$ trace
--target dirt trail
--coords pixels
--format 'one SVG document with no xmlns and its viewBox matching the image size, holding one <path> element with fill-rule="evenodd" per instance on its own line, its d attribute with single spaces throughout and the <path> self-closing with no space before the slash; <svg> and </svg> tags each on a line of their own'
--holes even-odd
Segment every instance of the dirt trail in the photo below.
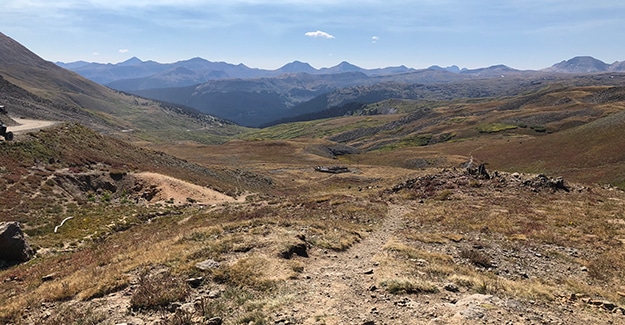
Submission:
<svg viewBox="0 0 625 325">
<path fill-rule="evenodd" d="M 389 306 L 394 304 L 389 298 L 375 288 L 377 285 L 375 275 L 377 265 L 376 256 L 383 254 L 383 247 L 403 225 L 402 216 L 411 211 L 407 207 L 391 205 L 387 216 L 381 226 L 347 251 L 338 253 L 319 249 L 314 249 L 311 254 L 312 261 L 308 261 L 303 279 L 303 292 L 294 307 L 293 311 L 304 324 L 361 324 L 376 319 L 390 319 L 390 315 L 380 315 L 379 310 L 389 310 Z"/>
<path fill-rule="evenodd" d="M 7 129 L 15 134 L 26 133 L 24 132 L 35 131 L 44 128 L 52 126 L 59 122 L 55 121 L 37 120 L 18 118 L 12 117 L 13 120 L 20 125 L 15 126 L 11 126 Z"/>
</svg>

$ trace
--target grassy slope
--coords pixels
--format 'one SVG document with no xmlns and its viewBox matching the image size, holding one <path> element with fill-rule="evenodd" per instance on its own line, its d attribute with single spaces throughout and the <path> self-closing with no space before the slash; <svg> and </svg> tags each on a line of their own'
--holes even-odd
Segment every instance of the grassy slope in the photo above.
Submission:
<svg viewBox="0 0 625 325">
<path fill-rule="evenodd" d="M 625 144 L 622 140 L 625 136 L 625 111 L 616 113 L 585 125 L 546 136 L 529 140 L 510 141 L 505 143 L 499 142 L 482 148 L 476 152 L 475 156 L 490 163 L 493 168 L 503 168 L 511 170 L 522 170 L 530 172 L 541 172 L 560 175 L 587 183 L 610 183 L 621 187 L 625 187 Z"/>
<path fill-rule="evenodd" d="M 487 163 L 490 168 L 562 175 L 576 181 L 592 183 L 607 183 L 623 186 L 625 170 L 622 142 L 625 108 L 624 88 L 601 86 L 568 87 L 552 86 L 538 92 L 510 98 L 490 98 L 475 100 L 459 100 L 423 104 L 417 101 L 390 100 L 369 106 L 403 113 L 390 115 L 350 117 L 286 124 L 250 132 L 244 136 L 248 139 L 290 139 L 311 137 L 331 139 L 362 149 L 363 153 L 348 157 L 351 161 L 409 168 L 417 168 L 431 166 L 459 166 L 473 158 Z"/>
</svg>

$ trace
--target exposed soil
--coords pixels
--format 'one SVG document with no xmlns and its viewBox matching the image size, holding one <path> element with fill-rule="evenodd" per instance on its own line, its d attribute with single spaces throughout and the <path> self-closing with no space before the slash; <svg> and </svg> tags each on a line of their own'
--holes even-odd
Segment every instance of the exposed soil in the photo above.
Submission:
<svg viewBox="0 0 625 325">
<path fill-rule="evenodd" d="M 227 202 L 235 202 L 237 199 L 209 188 L 193 184 L 179 179 L 156 173 L 146 172 L 132 174 L 140 182 L 144 182 L 153 188 L 154 195 L 149 200 L 149 204 L 168 202 L 178 204 L 194 203 L 208 205 L 217 204 Z M 237 201 L 246 200 L 243 197 Z"/>
<path fill-rule="evenodd" d="M 36 120 L 30 119 L 19 118 L 13 117 L 12 119 L 19 125 L 9 127 L 8 130 L 16 134 L 35 131 L 44 128 L 52 126 L 58 123 L 57 121 Z"/>
</svg>

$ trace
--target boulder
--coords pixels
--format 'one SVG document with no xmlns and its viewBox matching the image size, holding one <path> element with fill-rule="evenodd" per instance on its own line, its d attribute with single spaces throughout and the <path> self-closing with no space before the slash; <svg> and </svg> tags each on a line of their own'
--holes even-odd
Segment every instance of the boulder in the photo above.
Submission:
<svg viewBox="0 0 625 325">
<path fill-rule="evenodd" d="M 11 262 L 25 262 L 32 258 L 34 254 L 34 250 L 29 245 L 26 240 L 18 222 L 13 221 L 9 222 L 0 222 L 0 260 L 3 260 Z"/>
</svg>

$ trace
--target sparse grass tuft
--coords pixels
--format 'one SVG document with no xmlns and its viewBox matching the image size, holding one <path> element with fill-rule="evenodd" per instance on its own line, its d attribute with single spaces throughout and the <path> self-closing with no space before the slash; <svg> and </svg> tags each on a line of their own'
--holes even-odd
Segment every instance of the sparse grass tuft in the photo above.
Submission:
<svg viewBox="0 0 625 325">
<path fill-rule="evenodd" d="M 181 279 L 172 275 L 168 270 L 157 274 L 151 274 L 147 271 L 143 271 L 139 278 L 139 286 L 133 294 L 130 302 L 131 308 L 136 310 L 149 309 L 157 309 L 162 308 L 173 302 L 183 300 L 188 295 L 189 289 L 186 283 Z"/>
<path fill-rule="evenodd" d="M 107 319 L 107 314 L 101 311 L 96 311 L 92 308 L 78 305 L 66 305 L 65 307 L 61 308 L 49 317 L 40 320 L 36 323 L 44 325 L 70 325 L 68 324 L 77 325 L 95 325 L 100 324 Z"/>
<path fill-rule="evenodd" d="M 455 274 L 451 276 L 450 275 L 449 280 L 457 285 L 463 287 L 470 289 L 476 286 L 476 279 L 473 277 L 466 276 Z"/>
<path fill-rule="evenodd" d="M 385 245 L 384 249 L 388 251 L 393 252 L 407 259 L 420 259 L 431 262 L 453 263 L 453 258 L 450 256 L 445 254 L 427 251 L 418 249 L 396 241 L 391 241 Z"/>
<path fill-rule="evenodd" d="M 274 280 L 270 279 L 264 271 L 267 269 L 267 259 L 260 257 L 244 257 L 229 265 L 223 263 L 220 267 L 213 271 L 213 279 L 219 283 L 226 283 L 230 285 L 251 288 L 260 291 L 266 291 L 274 288 L 276 284 Z"/>
<path fill-rule="evenodd" d="M 244 315 L 240 318 L 237 320 L 237 324 L 246 324 L 263 325 L 268 324 L 267 316 L 265 315 L 260 311 L 253 311 Z"/>
<path fill-rule="evenodd" d="M 588 275 L 596 279 L 610 283 L 615 279 L 623 279 L 625 276 L 625 253 L 623 250 L 611 249 L 598 255 L 589 262 L 588 267 Z"/>
<path fill-rule="evenodd" d="M 221 300 L 217 300 L 206 297 L 202 297 L 197 305 L 199 310 L 200 315 L 207 319 L 218 317 L 224 317 L 228 311 L 228 307 L 226 306 L 225 302 Z"/>
<path fill-rule="evenodd" d="M 466 249 L 461 249 L 459 253 L 460 257 L 468 259 L 471 263 L 477 266 L 488 268 L 492 267 L 492 263 L 490 257 L 482 252 L 474 249 L 468 249 L 464 248 Z"/>
<path fill-rule="evenodd" d="M 398 279 L 382 280 L 379 284 L 383 287 L 390 293 L 395 294 L 407 294 L 430 293 L 436 293 L 440 290 L 434 284 L 427 281 L 411 278 L 412 279 L 405 278 L 403 279 Z"/>
</svg>

